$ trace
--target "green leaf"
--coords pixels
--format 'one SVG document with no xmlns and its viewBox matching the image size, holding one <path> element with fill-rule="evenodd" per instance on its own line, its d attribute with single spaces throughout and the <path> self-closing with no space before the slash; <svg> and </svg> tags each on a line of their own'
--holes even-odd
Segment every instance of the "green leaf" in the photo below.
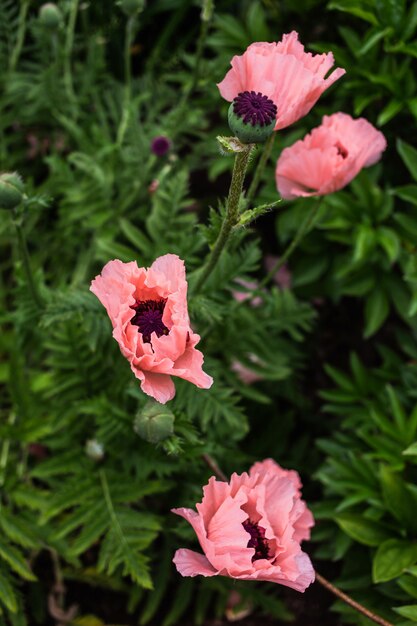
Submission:
<svg viewBox="0 0 417 626">
<path fill-rule="evenodd" d="M 417 185 L 413 185 L 405 185 L 394 189 L 394 194 L 402 199 L 412 203 L 413 205 L 417 206 Z"/>
<path fill-rule="evenodd" d="M 4 573 L 0 569 L 0 602 L 3 603 L 6 608 L 13 613 L 16 613 L 18 606 L 17 599 L 15 595 L 12 587 L 8 579 Z M 0 615 L 1 613 L 1 607 L 0 609 Z"/>
<path fill-rule="evenodd" d="M 377 24 L 377 20 L 374 14 L 358 5 L 357 0 L 334 0 L 328 4 L 328 9 L 334 9 L 346 12 L 351 14 L 364 20 L 369 22 L 375 26 Z"/>
<path fill-rule="evenodd" d="M 417 560 L 417 544 L 402 540 L 394 539 L 389 539 L 380 545 L 373 560 L 373 565 L 372 576 L 375 583 L 387 582 L 399 576 L 409 567 L 415 564 Z"/>
<path fill-rule="evenodd" d="M 389 25 L 398 26 L 401 22 L 404 16 L 405 10 L 405 0 L 376 0 L 375 4 L 377 12 L 378 17 L 381 23 Z"/>
<path fill-rule="evenodd" d="M 362 56 L 366 54 L 370 50 L 393 29 L 389 28 L 390 27 L 375 32 L 369 37 L 358 51 L 356 56 Z"/>
<path fill-rule="evenodd" d="M 399 139 L 397 141 L 397 150 L 410 173 L 415 181 L 417 181 L 417 149 Z"/>
<path fill-rule="evenodd" d="M 377 231 L 377 239 L 382 248 L 384 249 L 391 263 L 395 262 L 397 260 L 400 250 L 400 240 L 396 232 L 389 228 L 385 227 L 379 227 Z"/>
<path fill-rule="evenodd" d="M 152 256 L 153 245 L 145 234 L 125 218 L 120 218 L 120 224 L 121 230 L 130 243 L 135 246 L 135 248 L 145 256 Z"/>
<path fill-rule="evenodd" d="M 394 607 L 395 611 L 402 616 L 412 620 L 412 621 L 417 622 L 417 604 L 413 605 L 405 605 L 401 607 Z"/>
<path fill-rule="evenodd" d="M 388 466 L 382 465 L 380 469 L 380 479 L 384 500 L 387 508 L 391 513 L 404 527 L 412 532 L 417 532 L 417 518 L 415 514 L 417 507 L 417 500 L 411 492 L 406 486 L 404 479 L 398 474 L 393 472 Z"/>
<path fill-rule="evenodd" d="M 4 508 L 3 508 L 0 515 L 0 525 L 5 534 L 12 541 L 25 548 L 39 548 L 39 540 L 35 533 L 33 524 L 31 524 L 21 516 L 19 518 L 13 516 Z"/>
<path fill-rule="evenodd" d="M 387 318 L 389 311 L 389 303 L 384 291 L 380 288 L 376 288 L 367 298 L 364 312 L 365 316 L 365 322 L 364 337 L 367 338 L 371 337 L 376 332 L 377 332 Z"/>
<path fill-rule="evenodd" d="M 36 578 L 29 568 L 21 553 L 15 548 L 7 544 L 0 540 L 0 556 L 3 560 L 7 562 L 11 568 L 13 570 L 21 577 L 26 580 L 35 582 Z"/>
<path fill-rule="evenodd" d="M 403 455 L 414 456 L 416 456 L 417 458 L 417 442 L 416 442 L 412 444 L 402 452 Z"/>
<path fill-rule="evenodd" d="M 371 226 L 365 224 L 361 224 L 358 228 L 355 239 L 355 246 L 353 256 L 353 260 L 355 264 L 362 261 L 368 257 L 370 252 L 372 251 L 374 247 L 376 242 L 375 233 Z"/>
<path fill-rule="evenodd" d="M 369 546 L 378 546 L 389 537 L 389 534 L 384 526 L 383 526 L 377 522 L 364 517 L 358 514 L 350 513 L 344 513 L 338 515 L 334 518 L 336 522 L 343 531 L 352 538 L 362 544 Z"/>
</svg>

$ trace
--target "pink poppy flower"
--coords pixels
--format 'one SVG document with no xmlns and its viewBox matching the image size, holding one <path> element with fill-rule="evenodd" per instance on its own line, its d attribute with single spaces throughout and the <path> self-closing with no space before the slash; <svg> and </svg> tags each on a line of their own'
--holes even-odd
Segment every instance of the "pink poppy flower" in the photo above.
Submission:
<svg viewBox="0 0 417 626">
<path fill-rule="evenodd" d="M 326 79 L 326 75 L 334 63 L 333 53 L 316 54 L 306 53 L 303 46 L 298 40 L 298 33 L 293 31 L 288 34 L 284 34 L 281 41 L 277 43 L 260 42 L 251 44 L 241 56 L 234 56 L 231 62 L 232 68 L 218 85 L 222 97 L 230 102 L 242 93 L 254 94 L 253 97 L 266 96 L 277 106 L 277 116 L 275 130 L 282 129 L 294 123 L 309 112 L 324 91 L 345 73 L 345 69 L 337 68 Z"/>
<path fill-rule="evenodd" d="M 180 574 L 184 576 L 207 576 L 222 575 L 245 580 L 258 580 L 275 582 L 303 592 L 315 580 L 314 570 L 308 555 L 301 551 L 300 542 L 310 537 L 310 529 L 314 524 L 313 516 L 301 498 L 301 483 L 297 472 L 284 470 L 270 458 L 252 466 L 248 473 L 233 474 L 229 483 L 219 481 L 213 476 L 203 489 L 204 495 L 202 502 L 196 505 L 197 511 L 185 508 L 173 509 L 173 512 L 185 518 L 191 525 L 196 533 L 204 554 L 187 549 L 178 549 L 173 560 Z"/>
<path fill-rule="evenodd" d="M 357 175 L 362 168 L 372 165 L 378 161 L 387 144 L 384 135 L 364 118 L 354 119 L 349 115 L 340 112 L 329 116 L 324 116 L 320 126 L 288 148 L 284 149 L 278 160 L 276 170 L 276 179 L 278 191 L 284 199 L 293 199 L 300 196 L 322 196 L 343 188 Z"/>
<path fill-rule="evenodd" d="M 263 379 L 262 375 L 252 370 L 248 367 L 239 361 L 234 359 L 231 364 L 231 370 L 235 372 L 239 379 L 245 384 L 249 385 Z M 248 353 L 248 360 L 252 362 L 255 365 L 262 365 L 262 361 L 257 355 L 253 353 Z"/>
<path fill-rule="evenodd" d="M 113 336 L 119 344 L 122 353 L 129 361 L 132 371 L 139 380 L 143 391 L 163 404 L 175 396 L 175 387 L 171 377 L 176 376 L 187 380 L 204 389 L 209 388 L 214 380 L 202 371 L 203 355 L 195 347 L 201 338 L 190 327 L 187 304 L 187 286 L 184 263 L 177 255 L 167 254 L 156 259 L 150 268 L 138 268 L 136 261 L 124 263 L 119 260 L 113 260 L 107 263 L 100 274 L 92 281 L 90 289 L 105 307 L 113 325 Z"/>
</svg>

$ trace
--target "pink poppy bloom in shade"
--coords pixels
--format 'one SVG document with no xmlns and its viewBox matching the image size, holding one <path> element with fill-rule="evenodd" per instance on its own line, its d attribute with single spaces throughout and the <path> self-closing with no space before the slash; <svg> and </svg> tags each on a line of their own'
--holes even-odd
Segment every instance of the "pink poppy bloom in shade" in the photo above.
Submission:
<svg viewBox="0 0 417 626">
<path fill-rule="evenodd" d="M 238 302 L 244 302 L 250 299 L 251 306 L 256 307 L 260 306 L 262 303 L 262 297 L 258 296 L 251 298 L 251 291 L 257 290 L 258 286 L 259 286 L 257 281 L 248 281 L 244 279 L 237 278 L 235 282 L 239 285 L 243 287 L 243 291 L 236 289 L 232 290 L 232 294 L 234 299 Z"/>
<path fill-rule="evenodd" d="M 278 160 L 276 170 L 276 179 L 278 191 L 284 199 L 292 199 L 302 196 L 322 196 L 336 191 L 347 185 L 359 172 L 362 168 L 372 165 L 378 161 L 386 147 L 385 136 L 364 118 L 353 119 L 350 115 L 340 112 L 329 116 L 324 116 L 321 126 L 314 129 L 301 140 L 283 150 Z"/>
<path fill-rule="evenodd" d="M 239 379 L 245 384 L 250 384 L 254 383 L 263 379 L 262 375 L 254 371 L 239 361 L 234 359 L 231 364 L 231 370 L 235 372 Z M 262 361 L 257 355 L 253 353 L 249 353 L 247 356 L 249 361 L 255 365 L 262 365 Z"/>
<path fill-rule="evenodd" d="M 286 264 L 282 265 L 275 274 L 273 279 L 274 281 L 280 289 L 291 289 L 291 273 Z M 272 270 L 275 265 L 279 260 L 279 257 L 272 255 L 266 255 L 264 259 L 264 263 L 265 267 L 268 272 Z"/>
<path fill-rule="evenodd" d="M 284 470 L 270 458 L 252 466 L 248 473 L 233 474 L 229 483 L 220 481 L 212 476 L 203 490 L 203 501 L 196 505 L 197 511 L 185 508 L 173 509 L 173 512 L 185 518 L 191 525 L 196 533 L 204 554 L 187 549 L 178 549 L 173 560 L 180 574 L 184 576 L 207 576 L 222 575 L 239 579 L 275 582 L 303 592 L 314 581 L 315 573 L 309 557 L 301 550 L 300 541 L 310 538 L 310 529 L 314 524 L 313 516 L 301 498 L 301 483 L 297 472 Z"/>
<path fill-rule="evenodd" d="M 260 42 L 251 44 L 242 55 L 233 57 L 231 62 L 232 68 L 218 85 L 222 97 L 230 102 L 242 93 L 266 96 L 277 106 L 276 130 L 282 129 L 294 123 L 308 113 L 324 91 L 345 73 L 344 69 L 338 68 L 326 77 L 334 62 L 333 53 L 316 54 L 306 53 L 303 46 L 298 40 L 298 33 L 293 31 L 288 34 L 284 34 L 281 41 L 277 43 Z"/>
<path fill-rule="evenodd" d="M 202 371 L 203 355 L 195 347 L 201 338 L 190 327 L 187 304 L 187 286 L 184 263 L 179 257 L 173 254 L 167 254 L 156 259 L 150 268 L 138 268 L 136 261 L 124 263 L 119 260 L 113 260 L 107 263 L 100 274 L 92 281 L 90 289 L 98 298 L 106 309 L 113 325 L 113 336 L 119 344 L 122 353 L 129 361 L 132 371 L 139 380 L 143 391 L 163 404 L 175 396 L 175 387 L 171 377 L 176 376 L 187 380 L 204 389 L 211 387 L 213 379 Z"/>
</svg>

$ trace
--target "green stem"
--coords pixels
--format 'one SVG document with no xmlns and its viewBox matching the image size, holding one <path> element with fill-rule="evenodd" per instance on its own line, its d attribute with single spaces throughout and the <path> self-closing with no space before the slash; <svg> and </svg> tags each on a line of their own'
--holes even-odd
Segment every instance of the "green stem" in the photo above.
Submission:
<svg viewBox="0 0 417 626">
<path fill-rule="evenodd" d="M 321 199 L 317 201 L 305 220 L 301 224 L 293 240 L 271 269 L 260 283 L 257 290 L 261 289 L 267 285 L 274 277 L 276 273 L 286 262 L 292 254 L 308 231 L 321 205 Z"/>
<path fill-rule="evenodd" d="M 28 12 L 30 0 L 23 0 L 21 3 L 19 15 L 18 20 L 18 28 L 15 46 L 10 57 L 9 68 L 10 72 L 15 70 L 20 57 L 21 52 L 23 47 L 24 39 L 26 31 L 26 20 Z"/>
<path fill-rule="evenodd" d="M 258 163 L 253 179 L 251 183 L 247 194 L 247 198 L 250 203 L 252 201 L 256 193 L 267 162 L 271 154 L 274 143 L 276 136 L 276 132 L 273 132 L 265 143 L 263 151 Z"/>
<path fill-rule="evenodd" d="M 31 295 L 33 301 L 38 309 L 42 309 L 43 305 L 42 300 L 38 292 L 33 276 L 30 264 L 30 259 L 25 237 L 20 221 L 16 214 L 15 210 L 13 210 L 14 219 L 13 222 L 15 226 L 17 235 L 19 251 L 23 266 L 28 289 Z"/>
<path fill-rule="evenodd" d="M 238 221 L 239 217 L 239 204 L 243 186 L 246 171 L 250 155 L 253 147 L 252 144 L 248 144 L 243 151 L 236 154 L 231 183 L 227 202 L 226 215 L 221 227 L 218 237 L 199 278 L 192 291 L 192 295 L 196 295 L 200 290 L 216 266 L 221 254 L 227 243 L 232 230 Z"/>
<path fill-rule="evenodd" d="M 124 54 L 124 73 L 125 83 L 123 107 L 122 117 L 121 120 L 117 135 L 117 145 L 121 146 L 128 126 L 130 114 L 132 74 L 131 69 L 131 46 L 133 42 L 136 16 L 130 16 L 126 23 Z"/>
<path fill-rule="evenodd" d="M 71 62 L 73 46 L 75 26 L 76 22 L 79 0 L 72 0 L 67 27 L 64 49 L 64 83 L 67 96 L 71 105 L 75 105 L 75 95 L 73 85 Z"/>
<path fill-rule="evenodd" d="M 187 98 L 193 93 L 197 85 L 200 73 L 200 68 L 206 41 L 209 29 L 210 21 L 207 19 L 202 19 L 199 37 L 197 45 L 196 55 L 193 76 L 192 80 L 191 85 L 187 93 Z"/>
<path fill-rule="evenodd" d="M 348 605 L 364 615 L 369 619 L 381 626 L 393 626 L 393 624 L 389 622 L 372 612 L 368 609 L 359 603 L 354 600 L 348 595 L 341 591 L 316 571 L 316 581 L 318 582 L 329 591 Z"/>
</svg>

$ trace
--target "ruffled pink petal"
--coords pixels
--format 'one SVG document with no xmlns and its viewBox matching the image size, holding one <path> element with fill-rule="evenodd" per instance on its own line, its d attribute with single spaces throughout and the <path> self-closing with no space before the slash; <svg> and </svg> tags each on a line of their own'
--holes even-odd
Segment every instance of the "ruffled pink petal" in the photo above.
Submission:
<svg viewBox="0 0 417 626">
<path fill-rule="evenodd" d="M 300 141 L 297 149 L 288 148 L 283 151 L 277 163 L 276 176 L 278 189 L 281 195 L 285 199 L 292 199 L 298 197 L 310 196 L 319 194 L 328 183 L 334 179 L 338 159 L 336 150 L 331 148 L 322 149 L 316 148 L 308 150 L 303 150 Z"/>
<path fill-rule="evenodd" d="M 202 575 L 206 577 L 213 576 L 219 573 L 216 569 L 214 569 L 208 560 L 204 555 L 188 549 L 178 549 L 175 553 L 173 560 L 178 572 L 183 576 L 188 576 L 193 577 L 198 575 Z"/>
<path fill-rule="evenodd" d="M 207 532 L 204 526 L 203 520 L 201 516 L 197 513 L 194 510 L 182 507 L 183 508 L 179 508 L 171 509 L 171 512 L 182 517 L 192 526 L 203 549 L 206 553 L 207 541 Z"/>
<path fill-rule="evenodd" d="M 302 196 L 317 195 L 325 195 L 343 188 L 358 174 L 361 169 L 378 161 L 386 147 L 386 141 L 383 135 L 366 120 L 361 118 L 355 120 L 345 113 L 337 113 L 330 116 L 325 116 L 320 127 L 315 129 L 303 139 L 283 151 L 277 163 L 276 173 L 277 188 L 283 198 L 292 199 Z"/>
<path fill-rule="evenodd" d="M 291 481 L 298 490 L 302 488 L 302 485 L 300 477 L 297 471 L 293 470 L 287 470 L 281 467 L 277 462 L 270 458 L 269 458 L 259 462 L 257 462 L 252 465 L 249 471 L 249 475 L 259 474 L 262 476 L 269 474 L 276 475 L 280 477 L 284 477 L 290 479 Z"/>
<path fill-rule="evenodd" d="M 294 568 L 290 572 L 289 568 L 271 567 L 254 571 L 251 576 L 241 576 L 238 578 L 249 579 L 254 579 L 260 581 L 273 582 L 296 590 L 303 593 L 307 588 L 315 579 L 315 573 L 311 562 L 307 554 L 300 552 L 298 556 L 294 560 Z"/>
<path fill-rule="evenodd" d="M 170 376 L 163 374 L 158 374 L 147 371 L 143 373 L 144 379 L 141 383 L 141 389 L 148 395 L 152 397 L 162 404 L 164 404 L 170 400 L 175 396 L 175 386 Z"/>
<path fill-rule="evenodd" d="M 167 254 L 156 259 L 150 267 L 152 278 L 149 282 L 152 286 L 152 284 L 158 285 L 158 280 L 160 280 L 157 276 L 161 274 L 164 276 L 168 284 L 167 287 L 170 292 L 175 292 L 182 288 L 185 290 L 185 294 L 186 296 L 187 286 L 184 261 L 174 254 Z"/>
<path fill-rule="evenodd" d="M 209 523 L 213 516 L 214 516 L 224 500 L 231 494 L 231 488 L 229 483 L 217 480 L 214 476 L 211 476 L 207 485 L 203 487 L 203 497 L 202 502 L 196 505 L 197 510 L 200 516 L 203 518 L 205 527 L 207 528 Z"/>
<path fill-rule="evenodd" d="M 213 383 L 213 378 L 205 373 L 202 368 L 204 360 L 203 354 L 193 346 L 201 340 L 198 334 L 190 333 L 188 342 L 185 351 L 180 357 L 176 359 L 173 370 L 173 374 L 194 384 L 200 388 L 207 389 L 211 387 Z"/>
<path fill-rule="evenodd" d="M 304 501 L 300 500 L 300 504 L 302 507 L 302 511 L 298 518 L 294 523 L 294 532 L 293 537 L 295 541 L 300 542 L 305 540 L 309 540 L 311 535 L 311 529 L 315 523 L 314 517 Z"/>
</svg>

